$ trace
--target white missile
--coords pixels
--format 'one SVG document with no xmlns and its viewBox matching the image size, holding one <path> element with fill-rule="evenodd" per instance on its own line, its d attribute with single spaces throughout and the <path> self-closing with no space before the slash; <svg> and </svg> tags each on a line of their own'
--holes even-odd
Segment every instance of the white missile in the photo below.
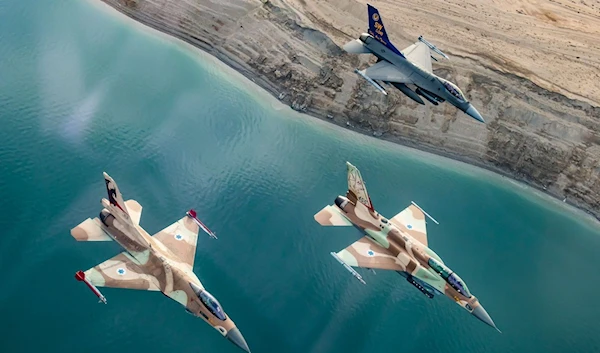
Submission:
<svg viewBox="0 0 600 353">
<path fill-rule="evenodd" d="M 427 45 L 429 48 L 438 54 L 449 60 L 449 57 L 434 45 L 429 42 L 425 39 L 424 39 L 422 35 L 417 39 Z"/>
<path fill-rule="evenodd" d="M 361 275 L 351 267 L 342 260 L 335 252 L 331 252 L 330 254 L 341 264 L 356 278 L 362 283 L 365 284 L 367 283 L 363 280 Z"/>
<path fill-rule="evenodd" d="M 186 214 L 187 216 L 191 217 L 198 226 L 213 239 L 218 239 L 215 233 L 209 229 L 206 225 L 197 218 L 197 214 L 195 210 L 194 209 L 190 209 Z"/>
<path fill-rule="evenodd" d="M 387 96 L 387 93 L 383 87 L 382 87 L 377 83 L 365 74 L 364 72 L 357 69 L 355 69 L 354 72 L 358 74 L 366 80 L 377 89 L 382 93 Z"/>
<path fill-rule="evenodd" d="M 413 201 L 411 201 L 411 203 L 424 213 L 424 214 L 434 222 L 439 225 L 439 222 L 436 220 L 425 211 Z"/>
</svg>

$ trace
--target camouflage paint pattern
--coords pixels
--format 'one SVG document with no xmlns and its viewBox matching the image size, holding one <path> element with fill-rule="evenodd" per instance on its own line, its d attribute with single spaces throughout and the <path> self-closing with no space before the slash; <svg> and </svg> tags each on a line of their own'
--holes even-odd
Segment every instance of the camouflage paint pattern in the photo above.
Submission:
<svg viewBox="0 0 600 353">
<path fill-rule="evenodd" d="M 158 291 L 182 305 L 190 313 L 202 319 L 243 350 L 250 352 L 243 337 L 230 317 L 226 315 L 218 301 L 205 289 L 193 270 L 199 226 L 190 216 L 186 216 L 151 237 L 139 224 L 142 206 L 134 200 L 124 202 L 114 180 L 104 173 L 109 199 L 102 199 L 103 208 L 99 218 L 87 219 L 71 230 L 72 236 L 79 241 L 89 241 L 114 240 L 123 247 L 125 251 L 86 271 L 84 276 L 96 287 L 106 287 Z"/>
<path fill-rule="evenodd" d="M 425 213 L 413 204 L 388 220 L 375 211 L 366 190 L 366 186 L 356 167 L 347 162 L 348 174 L 348 190 L 345 196 L 337 196 L 334 205 L 326 206 L 314 216 L 315 220 L 323 226 L 355 226 L 367 235 L 336 254 L 349 266 L 377 269 L 394 270 L 409 278 L 414 277 L 450 299 L 491 326 L 495 326 L 475 296 L 471 295 L 465 283 L 445 265 L 439 256 L 428 247 Z M 489 320 L 480 318 L 482 310 Z"/>
</svg>

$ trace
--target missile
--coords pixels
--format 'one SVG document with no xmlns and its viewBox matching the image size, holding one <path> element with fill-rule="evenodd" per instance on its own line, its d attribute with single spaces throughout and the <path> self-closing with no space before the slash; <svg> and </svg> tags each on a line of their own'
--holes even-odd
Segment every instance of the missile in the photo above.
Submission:
<svg viewBox="0 0 600 353">
<path fill-rule="evenodd" d="M 357 69 L 355 69 L 354 72 L 358 74 L 366 80 L 377 89 L 382 93 L 387 96 L 387 93 L 383 87 L 382 87 L 377 83 L 365 74 L 364 72 Z"/>
<path fill-rule="evenodd" d="M 411 90 L 406 84 L 402 83 L 391 82 L 392 85 L 398 89 L 407 96 L 418 103 L 423 105 L 425 104 L 424 102 L 415 91 Z"/>
<path fill-rule="evenodd" d="M 420 210 L 429 218 L 438 225 L 439 225 L 439 222 L 436 220 L 425 211 L 418 205 L 413 201 L 411 201 L 411 205 L 412 204 Z"/>
<path fill-rule="evenodd" d="M 435 105 L 437 105 L 440 103 L 438 102 L 443 102 L 444 100 L 434 95 L 427 91 L 420 88 L 417 88 L 415 92 L 421 96 L 425 98 L 430 102 Z"/>
<path fill-rule="evenodd" d="M 365 284 L 367 283 L 363 280 L 361 275 L 351 267 L 347 264 L 334 252 L 330 252 L 331 255 L 341 264 L 357 279 L 362 283 Z"/>
<path fill-rule="evenodd" d="M 209 229 L 206 225 L 197 218 L 197 214 L 195 210 L 194 209 L 190 209 L 186 214 L 187 216 L 191 217 L 200 228 L 212 238 L 214 239 L 218 239 L 215 233 Z"/>
<path fill-rule="evenodd" d="M 449 60 L 449 57 L 435 46 L 423 38 L 422 34 L 418 39 L 420 41 L 427 45 L 429 48 L 438 54 Z"/>
<path fill-rule="evenodd" d="M 433 292 L 424 286 L 422 282 L 410 275 L 406 277 L 407 281 L 414 286 L 425 295 L 430 299 L 434 297 L 434 292 Z"/>
<path fill-rule="evenodd" d="M 98 289 L 98 288 L 88 281 L 86 277 L 84 272 L 80 270 L 80 271 L 76 272 L 75 277 L 77 281 L 83 281 L 94 294 L 99 298 L 99 302 L 101 302 L 105 304 L 107 304 L 107 300 L 106 299 Z"/>
</svg>

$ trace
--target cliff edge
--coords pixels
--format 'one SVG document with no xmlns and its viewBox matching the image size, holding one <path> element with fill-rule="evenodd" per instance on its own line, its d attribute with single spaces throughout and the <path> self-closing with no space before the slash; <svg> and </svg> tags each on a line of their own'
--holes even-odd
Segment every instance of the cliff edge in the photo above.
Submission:
<svg viewBox="0 0 600 353">
<path fill-rule="evenodd" d="M 379 137 L 465 161 L 503 173 L 530 184 L 600 217 L 600 32 L 600 1 L 446 0 L 402 1 L 369 1 L 379 9 L 391 39 L 399 49 L 409 46 L 421 34 L 448 54 L 452 60 L 434 62 L 434 73 L 456 82 L 488 123 L 480 124 L 449 104 L 420 106 L 395 89 L 388 89 L 389 95 L 385 97 L 352 72 L 376 61 L 372 56 L 347 54 L 340 47 L 367 30 L 366 1 L 346 0 L 101 0 L 119 11 L 144 24 L 181 39 L 214 55 L 299 111 Z"/>
</svg>

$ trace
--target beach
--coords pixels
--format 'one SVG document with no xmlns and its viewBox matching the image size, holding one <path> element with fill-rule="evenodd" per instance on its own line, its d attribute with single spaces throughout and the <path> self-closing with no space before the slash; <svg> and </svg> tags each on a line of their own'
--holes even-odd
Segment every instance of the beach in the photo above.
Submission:
<svg viewBox="0 0 600 353">
<path fill-rule="evenodd" d="M 215 56 L 294 109 L 350 129 L 483 167 L 524 182 L 595 215 L 600 215 L 600 107 L 599 60 L 596 54 L 600 47 L 598 1 L 574 4 L 567 1 L 546 2 L 502 1 L 425 1 L 417 3 L 401 1 L 371 1 L 379 9 L 389 35 L 399 49 L 410 45 L 420 34 L 450 55 L 451 60 L 434 62 L 434 73 L 457 83 L 485 118 L 487 125 L 479 124 L 449 104 L 421 106 L 393 89 L 386 98 L 353 73 L 354 68 L 363 68 L 375 62 L 373 57 L 346 54 L 340 46 L 359 36 L 367 27 L 366 2 L 345 0 L 324 1 L 290 0 L 251 1 L 233 0 L 219 1 L 191 0 L 176 2 L 161 0 L 101 0 L 120 12 L 148 26 L 180 39 Z"/>
</svg>

